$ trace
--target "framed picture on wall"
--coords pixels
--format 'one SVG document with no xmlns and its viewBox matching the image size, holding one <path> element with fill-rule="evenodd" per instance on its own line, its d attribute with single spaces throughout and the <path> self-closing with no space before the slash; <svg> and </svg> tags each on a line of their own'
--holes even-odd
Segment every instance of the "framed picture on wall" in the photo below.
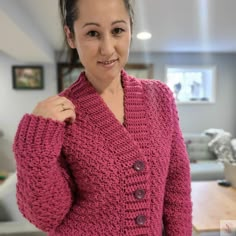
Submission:
<svg viewBox="0 0 236 236">
<path fill-rule="evenodd" d="M 154 78 L 153 77 L 153 64 L 126 64 L 125 69 L 128 74 L 137 78 L 150 79 Z"/>
<path fill-rule="evenodd" d="M 28 90 L 37 89 L 43 89 L 44 85 L 43 67 L 42 66 L 20 65 L 14 65 L 13 67 L 12 65 L 12 70 L 13 88 L 16 89 L 24 89 Z"/>
<path fill-rule="evenodd" d="M 58 63 L 57 65 L 58 79 L 58 92 L 60 92 L 69 87 L 71 84 L 77 80 L 80 74 L 84 69 L 82 65 L 80 63 L 73 65 L 66 63 Z M 144 78 L 149 79 L 153 78 L 153 64 L 128 64 L 124 67 L 127 72 L 127 73 L 138 78 Z"/>
<path fill-rule="evenodd" d="M 74 82 L 77 80 L 80 74 L 84 69 L 82 65 L 80 63 L 72 65 L 67 63 L 58 63 L 57 66 L 58 84 L 58 92 L 60 92 L 67 88 Z"/>
</svg>

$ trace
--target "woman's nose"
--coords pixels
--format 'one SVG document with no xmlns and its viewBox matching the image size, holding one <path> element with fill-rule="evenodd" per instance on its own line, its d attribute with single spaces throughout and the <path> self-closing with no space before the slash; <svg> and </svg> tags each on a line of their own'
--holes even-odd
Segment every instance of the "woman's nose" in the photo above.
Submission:
<svg viewBox="0 0 236 236">
<path fill-rule="evenodd" d="M 101 39 L 100 48 L 100 52 L 102 56 L 110 56 L 114 53 L 115 47 L 115 43 L 114 39 L 110 36 L 107 35 L 105 36 Z"/>
</svg>

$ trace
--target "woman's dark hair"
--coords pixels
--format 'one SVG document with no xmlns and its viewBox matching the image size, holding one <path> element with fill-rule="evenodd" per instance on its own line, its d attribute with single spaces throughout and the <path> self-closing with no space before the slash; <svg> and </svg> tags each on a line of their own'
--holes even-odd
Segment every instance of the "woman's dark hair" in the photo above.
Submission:
<svg viewBox="0 0 236 236">
<path fill-rule="evenodd" d="M 77 3 L 79 0 L 59 0 L 60 13 L 61 17 L 62 26 L 64 27 L 66 24 L 70 30 L 72 34 L 74 34 L 74 30 L 73 26 L 75 21 L 78 19 L 79 15 L 79 9 L 76 7 L 78 6 Z M 126 8 L 128 12 L 130 19 L 131 27 L 131 31 L 132 33 L 134 17 L 134 12 L 133 7 L 132 0 L 123 0 Z M 76 49 L 73 49 L 69 47 L 68 42 L 67 45 L 69 52 L 69 61 L 71 64 L 75 64 L 79 59 L 78 53 L 77 53 Z M 65 37 L 65 42 L 67 42 L 66 38 L 66 34 Z"/>
</svg>

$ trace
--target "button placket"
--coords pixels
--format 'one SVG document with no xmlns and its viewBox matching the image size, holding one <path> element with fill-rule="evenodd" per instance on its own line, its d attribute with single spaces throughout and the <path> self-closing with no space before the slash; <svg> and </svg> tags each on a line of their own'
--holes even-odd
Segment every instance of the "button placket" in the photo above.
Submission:
<svg viewBox="0 0 236 236">
<path fill-rule="evenodd" d="M 133 165 L 133 169 L 137 171 L 137 172 L 141 172 L 145 169 L 145 165 L 144 161 L 140 160 L 136 160 L 134 164 Z M 134 196 L 137 200 L 141 200 L 145 197 L 146 191 L 143 189 L 139 189 L 135 190 L 133 194 L 134 194 Z M 146 222 L 146 216 L 144 215 L 139 215 L 134 219 L 136 224 L 140 226 L 144 225 Z"/>
</svg>

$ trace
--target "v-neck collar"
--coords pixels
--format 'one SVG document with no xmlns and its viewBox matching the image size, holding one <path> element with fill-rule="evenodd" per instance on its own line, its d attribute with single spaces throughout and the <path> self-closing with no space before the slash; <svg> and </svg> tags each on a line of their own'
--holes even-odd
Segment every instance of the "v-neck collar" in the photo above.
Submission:
<svg viewBox="0 0 236 236">
<path fill-rule="evenodd" d="M 147 133 L 146 115 L 144 101 L 144 96 L 143 89 L 142 85 L 140 81 L 130 76 L 122 69 L 121 74 L 122 83 L 124 88 L 124 126 L 119 122 L 112 112 L 105 103 L 101 97 L 92 85 L 87 79 L 84 72 L 81 74 L 79 79 L 75 86 L 72 87 L 73 95 L 80 108 L 85 112 L 96 127 L 100 129 L 101 133 L 115 145 L 122 145 L 124 140 L 128 141 L 128 139 L 134 139 L 137 143 L 141 143 L 145 140 Z"/>
</svg>

